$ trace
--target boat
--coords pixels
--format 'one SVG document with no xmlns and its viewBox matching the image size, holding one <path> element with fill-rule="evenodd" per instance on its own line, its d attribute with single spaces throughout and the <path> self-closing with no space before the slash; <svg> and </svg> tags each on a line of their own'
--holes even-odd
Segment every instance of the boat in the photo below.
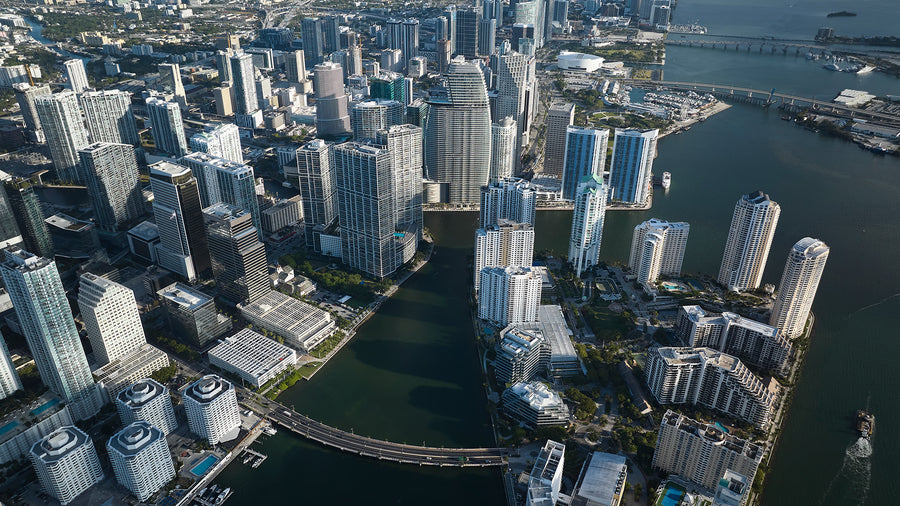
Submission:
<svg viewBox="0 0 900 506">
<path fill-rule="evenodd" d="M 875 67 L 868 65 L 864 65 L 855 72 L 858 74 L 863 74 L 871 72 L 875 69 Z"/>
<path fill-rule="evenodd" d="M 858 410 L 857 417 L 856 427 L 860 437 L 869 439 L 873 432 L 874 431 L 875 419 L 874 415 L 864 410 Z"/>
<path fill-rule="evenodd" d="M 781 115 L 781 120 L 788 121 L 792 120 L 790 115 L 783 115 L 782 117 Z"/>
<path fill-rule="evenodd" d="M 826 15 L 827 18 L 838 17 L 853 17 L 857 16 L 857 13 L 848 11 L 839 11 L 835 12 L 831 12 Z"/>
<path fill-rule="evenodd" d="M 670 187 L 671 183 L 671 174 L 668 172 L 664 172 L 663 171 L 661 184 L 663 188 L 667 190 Z"/>
<path fill-rule="evenodd" d="M 273 427 L 272 426 L 268 426 L 264 428 L 263 427 L 262 432 L 267 435 L 272 436 L 273 436 L 277 434 L 277 430 Z"/>
</svg>

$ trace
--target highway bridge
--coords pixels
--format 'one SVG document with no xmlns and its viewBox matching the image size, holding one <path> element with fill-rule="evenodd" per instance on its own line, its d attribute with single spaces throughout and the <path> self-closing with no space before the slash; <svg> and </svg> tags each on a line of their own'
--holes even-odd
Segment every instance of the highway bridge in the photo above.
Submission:
<svg viewBox="0 0 900 506">
<path fill-rule="evenodd" d="M 700 93 L 709 93 L 720 99 L 763 105 L 777 104 L 792 110 L 798 110 L 806 108 L 819 113 L 854 119 L 866 120 L 888 125 L 900 125 L 900 116 L 864 110 L 814 98 L 805 97 L 778 92 L 774 90 L 767 91 L 735 86 L 716 84 L 669 81 L 634 80 L 621 80 L 622 84 L 643 88 L 661 88 L 686 91 L 690 90 Z"/>
<path fill-rule="evenodd" d="M 504 464 L 504 458 L 512 453 L 508 448 L 439 448 L 404 444 L 375 439 L 344 431 L 313 420 L 282 405 L 273 403 L 274 409 L 266 415 L 268 419 L 293 432 L 327 446 L 363 456 L 401 463 L 445 467 L 478 467 L 499 466 Z"/>
</svg>

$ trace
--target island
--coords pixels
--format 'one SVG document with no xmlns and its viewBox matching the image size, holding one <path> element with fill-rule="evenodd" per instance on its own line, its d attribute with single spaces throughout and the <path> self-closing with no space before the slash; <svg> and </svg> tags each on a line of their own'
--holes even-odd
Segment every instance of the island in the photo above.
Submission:
<svg viewBox="0 0 900 506">
<path fill-rule="evenodd" d="M 854 17 L 858 15 L 854 12 L 844 11 L 839 11 L 837 12 L 833 12 L 829 13 L 826 17 L 830 18 L 835 17 Z"/>
</svg>

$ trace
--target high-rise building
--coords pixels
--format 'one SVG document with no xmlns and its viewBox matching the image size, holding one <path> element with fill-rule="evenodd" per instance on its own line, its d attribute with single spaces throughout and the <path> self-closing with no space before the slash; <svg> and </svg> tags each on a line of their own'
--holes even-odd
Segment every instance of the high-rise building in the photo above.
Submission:
<svg viewBox="0 0 900 506">
<path fill-rule="evenodd" d="M 424 228 L 422 207 L 423 203 L 422 175 L 423 159 L 423 131 L 421 127 L 405 124 L 388 127 L 376 133 L 375 143 L 388 151 L 390 156 L 393 176 L 393 190 L 395 198 L 394 213 L 394 220 L 398 230 L 407 230 L 412 226 L 416 235 L 416 241 L 421 240 Z"/>
<path fill-rule="evenodd" d="M 307 80 L 307 74 L 305 66 L 305 54 L 303 50 L 296 50 L 296 51 L 285 53 L 285 70 L 287 81 L 291 83 L 299 83 Z"/>
<path fill-rule="evenodd" d="M 435 97 L 430 100 L 430 111 L 427 120 L 425 146 L 425 167 L 428 179 L 448 184 L 449 203 L 478 203 L 482 186 L 488 183 L 490 173 L 491 139 L 491 123 L 489 102 L 482 72 L 477 64 L 456 59 L 452 62 L 446 75 L 448 92 L 446 96 Z"/>
<path fill-rule="evenodd" d="M 352 45 L 347 48 L 347 52 L 345 72 L 349 76 L 359 76 L 363 74 L 362 58 L 361 47 L 358 45 Z"/>
<path fill-rule="evenodd" d="M 504 326 L 515 323 L 535 322 L 538 318 L 538 308 L 541 296 L 542 280 L 540 273 L 529 266 L 512 266 L 508 267 L 489 267 L 481 270 L 478 309 L 480 318 L 491 322 L 499 326 Z"/>
<path fill-rule="evenodd" d="M 233 440 L 239 434 L 241 423 L 235 390 L 232 383 L 216 375 L 207 375 L 188 386 L 183 395 L 184 403 L 190 429 L 196 435 L 206 440 L 212 445 Z"/>
<path fill-rule="evenodd" d="M 158 65 L 159 75 L 159 80 L 157 84 L 158 90 L 167 96 L 171 95 L 173 100 L 177 103 L 182 110 L 187 110 L 187 101 L 185 91 L 182 83 L 179 63 L 163 63 Z"/>
<path fill-rule="evenodd" d="M 117 395 L 115 400 L 117 409 L 123 425 L 127 425 L 139 421 L 145 421 L 156 427 L 167 435 L 174 431 L 178 426 L 168 388 L 152 379 L 145 378 L 124 389 Z"/>
<path fill-rule="evenodd" d="M 255 187 L 256 183 L 252 166 L 215 157 L 199 152 L 194 152 L 182 158 L 181 163 L 190 168 L 197 181 L 200 196 L 201 204 L 207 207 L 220 202 L 236 206 L 249 212 L 252 217 L 254 226 L 261 235 L 261 216 Z"/>
<path fill-rule="evenodd" d="M 103 402 L 98 388 L 94 383 L 55 262 L 21 250 L 6 250 L 6 259 L 0 266 L 5 285 L 43 382 L 54 392 L 70 404 L 70 409 L 74 417 L 79 420 L 87 419 L 98 412 Z"/>
<path fill-rule="evenodd" d="M 4 399 L 19 390 L 23 389 L 21 381 L 11 357 L 4 337 L 0 333 L 0 399 Z"/>
<path fill-rule="evenodd" d="M 447 37 L 443 37 L 449 41 L 449 47 L 451 55 L 457 53 L 457 15 L 458 13 L 456 5 L 450 5 L 445 8 L 443 15 L 447 20 Z"/>
<path fill-rule="evenodd" d="M 204 209 L 208 242 L 213 271 L 219 293 L 225 299 L 235 303 L 253 302 L 266 294 L 269 290 L 269 281 L 265 247 L 259 240 L 259 236 L 249 212 L 238 207 L 224 203 L 219 203 Z"/>
<path fill-rule="evenodd" d="M 137 421 L 125 427 L 109 439 L 106 446 L 115 476 L 120 485 L 129 490 L 141 502 L 145 501 L 175 477 L 175 469 L 165 435 L 161 430 L 145 421 Z"/>
<path fill-rule="evenodd" d="M 342 258 L 344 263 L 376 278 L 383 278 L 393 273 L 402 264 L 395 252 L 395 233 L 394 208 L 396 204 L 393 180 L 391 154 L 386 150 L 375 146 L 352 142 L 335 146 L 334 152 L 339 208 L 339 221 L 341 225 Z"/>
<path fill-rule="evenodd" d="M 637 225 L 634 230 L 629 260 L 629 268 L 636 277 L 638 283 L 651 285 L 655 283 L 659 275 L 674 276 L 680 275 L 685 250 L 690 228 L 687 222 L 670 222 L 654 218 Z"/>
<path fill-rule="evenodd" d="M 536 458 L 531 471 L 526 496 L 526 506 L 549 506 L 557 504 L 562 484 L 565 456 L 565 445 L 548 439 Z"/>
<path fill-rule="evenodd" d="M 633 204 L 645 204 L 650 197 L 653 159 L 656 155 L 656 148 L 659 131 L 655 129 L 642 130 L 636 129 L 616 129 L 609 179 L 610 191 L 610 200 Z"/>
<path fill-rule="evenodd" d="M 313 18 L 306 17 L 301 22 L 301 31 L 303 42 L 303 48 L 308 65 L 315 65 L 322 63 L 324 54 L 324 40 L 323 27 L 319 18 L 311 17 Z"/>
<path fill-rule="evenodd" d="M 491 143 L 491 157 L 489 183 L 494 183 L 511 177 L 515 169 L 517 158 L 517 123 L 512 116 L 508 116 L 491 125 L 492 140 Z"/>
<path fill-rule="evenodd" d="M 751 483 L 764 454 L 763 449 L 743 439 L 725 433 L 714 425 L 701 423 L 670 410 L 662 418 L 652 463 L 652 467 L 666 473 L 675 474 L 704 488 L 713 490 L 727 468 L 748 477 Z"/>
<path fill-rule="evenodd" d="M 213 88 L 213 93 L 216 109 L 216 114 L 219 116 L 226 117 L 234 115 L 232 100 L 233 87 L 227 86 Z"/>
<path fill-rule="evenodd" d="M 769 388 L 762 382 L 735 357 L 707 348 L 683 348 L 662 347 L 650 349 L 647 355 L 646 374 L 648 389 L 660 404 L 682 404 L 697 405 L 717 411 L 751 424 L 763 430 L 767 428 L 773 414 L 779 389 L 776 382 L 771 382 Z"/>
<path fill-rule="evenodd" d="M 193 135 L 190 139 L 190 146 L 191 150 L 205 153 L 215 157 L 221 158 L 238 163 L 243 163 L 242 149 L 240 139 L 239 129 L 236 125 L 228 123 L 221 123 L 203 132 Z"/>
<path fill-rule="evenodd" d="M 174 334 L 196 346 L 201 348 L 232 328 L 231 320 L 226 316 L 217 312 L 213 298 L 198 290 L 180 283 L 174 283 L 156 292 L 156 294 L 164 309 L 169 326 Z"/>
<path fill-rule="evenodd" d="M 479 227 L 484 228 L 497 224 L 502 219 L 534 225 L 535 221 L 535 213 L 537 198 L 537 191 L 528 181 L 514 178 L 510 178 L 489 184 L 481 189 L 481 199 Z"/>
<path fill-rule="evenodd" d="M 386 40 L 388 49 L 401 49 L 401 67 L 405 68 L 410 59 L 418 56 L 419 36 L 419 21 L 415 19 L 407 19 L 402 21 L 394 19 L 391 19 L 386 22 Z"/>
<path fill-rule="evenodd" d="M 369 79 L 370 97 L 374 99 L 394 100 L 406 105 L 407 98 L 404 86 L 404 76 L 398 72 L 384 71 Z"/>
<path fill-rule="evenodd" d="M 88 272 L 80 277 L 78 304 L 95 358 L 99 365 L 104 365 L 124 357 L 146 343 L 146 340 L 133 291 L 127 287 Z"/>
<path fill-rule="evenodd" d="M 300 191 L 303 211 L 306 240 L 307 246 L 314 246 L 314 236 L 313 229 L 317 227 L 321 229 L 329 227 L 337 217 L 336 172 L 334 168 L 334 160 L 333 147 L 322 140 L 316 138 L 297 149 L 293 166 L 296 170 L 296 184 Z M 286 171 L 285 176 L 288 181 L 292 181 L 292 175 Z"/>
<path fill-rule="evenodd" d="M 88 145 L 88 132 L 82 119 L 81 112 L 76 94 L 70 90 L 54 94 L 34 97 L 34 106 L 43 129 L 57 175 L 60 180 L 78 182 L 82 181 L 79 168 L 78 150 Z"/>
<path fill-rule="evenodd" d="M 441 39 L 437 41 L 436 46 L 438 70 L 443 75 L 449 68 L 452 55 L 451 46 L 451 41 L 447 39 Z"/>
<path fill-rule="evenodd" d="M 578 277 L 585 270 L 599 263 L 599 258 L 605 214 L 605 209 L 608 190 L 601 177 L 596 175 L 585 177 L 579 185 L 576 193 L 569 247 L 568 259 L 573 265 Z"/>
<path fill-rule="evenodd" d="M 321 21 L 323 40 L 324 45 L 323 46 L 325 53 L 331 53 L 341 49 L 340 33 L 340 18 L 336 16 L 325 16 Z"/>
<path fill-rule="evenodd" d="M 529 382 L 519 381 L 508 388 L 502 393 L 502 406 L 505 413 L 516 421 L 533 428 L 565 425 L 569 422 L 570 414 L 569 409 L 558 394 L 539 381 Z"/>
<path fill-rule="evenodd" d="M 114 232 L 134 222 L 143 215 L 143 200 L 139 180 L 139 171 L 135 154 L 135 149 L 132 145 L 98 142 L 79 150 L 81 169 L 95 213 L 96 222 L 103 230 Z"/>
<path fill-rule="evenodd" d="M 778 328 L 789 339 L 800 337 L 803 333 L 830 250 L 824 242 L 806 236 L 791 247 L 785 266 L 770 319 L 769 324 Z"/>
<path fill-rule="evenodd" d="M 481 13 L 478 9 L 470 8 L 456 11 L 456 31 L 455 54 L 461 55 L 468 59 L 475 59 L 478 55 L 478 50 L 479 26 L 481 19 Z"/>
<path fill-rule="evenodd" d="M 155 97 L 146 99 L 146 106 L 151 125 L 151 131 L 157 150 L 161 151 L 176 157 L 184 156 L 188 151 L 188 147 L 180 108 L 177 103 L 165 101 Z"/>
<path fill-rule="evenodd" d="M 547 122 L 545 148 L 543 166 L 543 175 L 561 179 L 563 175 L 566 152 L 566 142 L 568 129 L 574 122 L 574 103 L 558 103 L 550 106 L 547 115 Z"/>
<path fill-rule="evenodd" d="M 526 88 L 529 67 L 528 58 L 523 54 L 511 51 L 503 51 L 497 57 L 497 93 L 495 112 L 495 120 L 500 121 L 510 115 L 517 123 L 516 155 L 521 152 L 521 138 L 526 122 L 524 117 Z"/>
<path fill-rule="evenodd" d="M 102 90 L 82 93 L 79 98 L 92 144 L 93 143 L 101 142 L 132 145 L 137 147 L 141 144 L 132 110 L 131 93 L 117 90 Z"/>
<path fill-rule="evenodd" d="M 356 140 L 374 139 L 377 131 L 403 123 L 405 118 L 405 105 L 395 100 L 374 99 L 354 103 L 350 109 L 350 123 Z"/>
<path fill-rule="evenodd" d="M 737 292 L 756 289 L 760 286 L 781 209 L 780 205 L 760 190 L 740 197 L 736 204 L 717 281 L 729 290 Z"/>
<path fill-rule="evenodd" d="M 158 248 L 159 262 L 161 266 L 191 281 L 211 268 L 197 181 L 188 167 L 165 161 L 160 161 L 150 166 L 150 181 L 154 196 L 153 209 L 160 236 L 160 244 Z"/>
<path fill-rule="evenodd" d="M 23 242 L 23 238 L 17 222 L 17 217 L 13 209 L 11 199 L 7 196 L 7 191 L 17 191 L 13 186 L 9 190 L 5 189 L 5 185 L 11 185 L 14 180 L 9 174 L 2 173 L 0 176 L 0 250 L 15 245 L 21 245 Z"/>
<path fill-rule="evenodd" d="M 34 101 L 36 97 L 40 96 L 51 95 L 50 85 L 31 86 L 27 83 L 15 83 L 12 86 L 24 120 L 32 140 L 39 143 L 43 143 L 45 139 L 39 116 L 38 116 Z"/>
<path fill-rule="evenodd" d="M 54 246 L 42 211 L 40 202 L 33 188 L 33 183 L 29 180 L 13 178 L 5 182 L 5 193 L 7 197 L 9 208 L 22 235 L 20 241 L 16 241 L 13 236 L 6 246 L 23 242 L 25 249 L 43 257 L 52 258 L 54 254 Z"/>
<path fill-rule="evenodd" d="M 480 56 L 490 56 L 496 52 L 496 39 L 497 19 L 482 19 L 479 21 L 478 40 L 477 51 Z"/>
<path fill-rule="evenodd" d="M 675 326 L 676 337 L 686 346 L 695 347 L 709 347 L 737 357 L 745 363 L 757 367 L 783 373 L 791 353 L 792 343 L 776 328 L 741 316 L 730 312 L 724 312 L 720 315 L 707 312 L 698 306 L 681 306 L 679 310 Z"/>
<path fill-rule="evenodd" d="M 221 50 L 216 52 L 214 57 L 219 76 L 219 82 L 224 86 L 230 86 L 233 79 L 230 59 L 232 55 L 231 49 Z"/>
<path fill-rule="evenodd" d="M 316 96 L 316 128 L 319 136 L 344 136 L 351 133 L 348 109 L 348 98 L 344 90 L 343 79 L 343 71 L 340 65 L 333 63 L 323 63 L 315 66 L 314 71 L 314 85 Z"/>
<path fill-rule="evenodd" d="M 80 93 L 90 88 L 87 75 L 84 61 L 78 58 L 74 58 L 64 62 L 64 71 L 68 80 L 70 89 L 75 93 Z"/>
<path fill-rule="evenodd" d="M 231 86 L 234 91 L 234 111 L 239 114 L 251 114 L 258 109 L 258 102 L 256 93 L 255 78 L 255 69 L 253 63 L 253 58 L 251 54 L 243 53 L 232 55 L 230 61 L 231 66 L 232 82 Z"/>
<path fill-rule="evenodd" d="M 534 230 L 532 225 L 527 223 L 522 224 L 501 219 L 497 224 L 475 230 L 475 241 L 474 274 L 474 288 L 477 293 L 480 286 L 480 275 L 483 268 L 493 267 L 523 266 L 529 267 L 533 264 Z"/>
<path fill-rule="evenodd" d="M 551 354 L 551 347 L 549 342 L 545 339 L 541 330 L 520 328 L 515 325 L 510 325 L 501 331 L 501 338 L 496 348 L 495 371 L 497 380 L 500 385 L 511 384 L 523 381 L 527 382 L 547 373 Z"/>
<path fill-rule="evenodd" d="M 32 447 L 28 455 L 43 490 L 64 505 L 68 504 L 83 492 L 104 479 L 104 475 L 93 442 L 89 436 L 75 426 L 70 425 L 59 428 L 38 441 Z"/>
<path fill-rule="evenodd" d="M 567 129 L 564 152 L 564 158 L 562 178 L 562 198 L 574 201 L 578 185 L 587 176 L 596 176 L 603 177 L 607 151 L 609 131 L 605 129 L 596 129 L 569 125 Z"/>
</svg>

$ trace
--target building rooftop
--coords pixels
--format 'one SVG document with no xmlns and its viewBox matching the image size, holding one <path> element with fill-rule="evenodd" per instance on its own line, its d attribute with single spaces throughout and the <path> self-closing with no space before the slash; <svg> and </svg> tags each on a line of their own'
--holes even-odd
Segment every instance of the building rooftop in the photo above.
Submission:
<svg viewBox="0 0 900 506">
<path fill-rule="evenodd" d="M 55 414 L 65 408 L 66 404 L 62 402 L 60 398 L 48 391 L 26 406 L 22 407 L 15 411 L 6 415 L 0 427 L 0 445 L 19 435 L 33 425 Z"/>
<path fill-rule="evenodd" d="M 150 165 L 150 171 L 151 175 L 155 174 L 167 177 L 172 177 L 184 175 L 191 172 L 188 167 L 167 161 L 160 161 Z"/>
<path fill-rule="evenodd" d="M 539 382 L 517 382 L 508 389 L 514 394 L 529 404 L 534 410 L 542 410 L 557 407 L 563 405 L 563 401 L 557 393 L 551 390 L 545 385 Z"/>
<path fill-rule="evenodd" d="M 296 352 L 292 349 L 273 340 L 249 329 L 244 329 L 237 333 L 220 341 L 220 343 L 208 352 L 211 359 L 215 358 L 252 377 L 260 378 L 273 369 L 282 366 L 285 360 L 292 364 L 296 362 Z"/>
<path fill-rule="evenodd" d="M 126 380 L 127 376 L 154 362 L 158 361 L 167 356 L 165 352 L 147 343 L 145 343 L 127 355 L 111 362 L 91 372 L 95 377 L 97 382 L 110 383 L 114 383 L 121 378 L 122 381 Z"/>
<path fill-rule="evenodd" d="M 165 438 L 164 434 L 157 428 L 145 421 L 136 421 L 125 427 L 110 438 L 107 444 L 108 448 L 126 457 L 136 455 L 148 446 L 158 440 Z"/>
<path fill-rule="evenodd" d="M 233 385 L 228 381 L 216 375 L 206 375 L 188 386 L 185 390 L 183 394 L 185 398 L 190 398 L 195 401 L 202 404 L 210 403 L 228 391 L 233 389 Z"/>
<path fill-rule="evenodd" d="M 90 222 L 77 219 L 68 215 L 61 213 L 57 213 L 45 219 L 45 222 L 49 225 L 65 230 L 75 232 L 80 232 L 88 230 L 94 227 L 94 224 Z"/>
<path fill-rule="evenodd" d="M 118 394 L 117 400 L 131 408 L 138 408 L 145 405 L 154 399 L 167 392 L 167 388 L 154 380 L 149 378 L 145 378 L 135 383 Z"/>
<path fill-rule="evenodd" d="M 5 263 L 8 267 L 24 272 L 41 269 L 54 262 L 52 260 L 39 256 L 21 249 L 12 248 L 6 250 Z"/>
<path fill-rule="evenodd" d="M 617 498 L 622 495 L 626 474 L 626 457 L 602 452 L 594 452 L 584 467 L 576 489 L 575 496 L 586 499 L 588 504 L 602 506 L 612 506 L 618 504 Z"/>
<path fill-rule="evenodd" d="M 148 221 L 143 221 L 128 231 L 129 234 L 146 241 L 152 241 L 160 237 L 157 225 L 155 223 Z"/>
<path fill-rule="evenodd" d="M 202 213 L 224 220 L 229 220 L 238 218 L 246 215 L 250 213 L 242 208 L 221 202 L 203 209 Z"/>
<path fill-rule="evenodd" d="M 53 463 L 62 459 L 67 455 L 89 441 L 88 435 L 76 427 L 72 425 L 61 427 L 33 444 L 30 452 L 33 456 L 46 463 Z"/>
<path fill-rule="evenodd" d="M 190 310 L 196 309 L 213 300 L 211 297 L 180 283 L 175 283 L 157 292 L 158 296 L 166 299 L 180 306 L 182 306 Z"/>
</svg>

